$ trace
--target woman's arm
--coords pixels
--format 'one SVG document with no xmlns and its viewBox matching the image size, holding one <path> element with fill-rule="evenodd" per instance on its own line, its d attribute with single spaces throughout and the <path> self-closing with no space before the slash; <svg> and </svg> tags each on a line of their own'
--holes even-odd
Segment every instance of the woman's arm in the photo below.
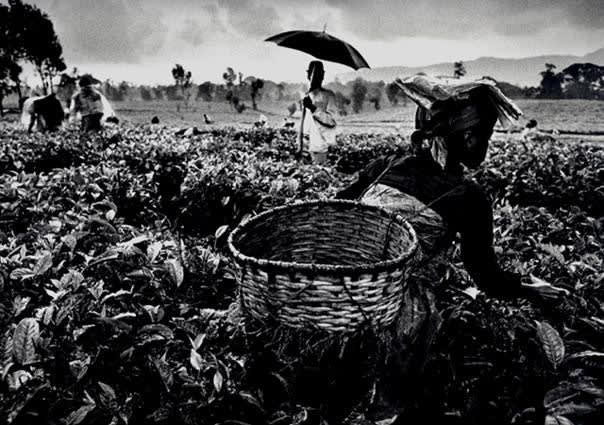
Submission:
<svg viewBox="0 0 604 425">
<path fill-rule="evenodd" d="M 78 110 L 76 96 L 77 98 L 77 94 L 71 98 L 71 101 L 69 111 L 69 121 L 70 123 L 74 123 L 76 121 L 76 117 Z"/>
<path fill-rule="evenodd" d="M 28 133 L 32 133 L 31 132 L 37 119 L 37 114 L 32 111 L 30 115 L 30 122 L 28 128 Z"/>
<path fill-rule="evenodd" d="M 351 200 L 358 199 L 361 194 L 370 186 L 375 182 L 391 163 L 393 158 L 391 157 L 381 157 L 371 162 L 364 170 L 362 170 L 359 174 L 356 181 L 351 184 L 350 186 L 336 194 L 336 199 L 349 199 Z"/>
</svg>

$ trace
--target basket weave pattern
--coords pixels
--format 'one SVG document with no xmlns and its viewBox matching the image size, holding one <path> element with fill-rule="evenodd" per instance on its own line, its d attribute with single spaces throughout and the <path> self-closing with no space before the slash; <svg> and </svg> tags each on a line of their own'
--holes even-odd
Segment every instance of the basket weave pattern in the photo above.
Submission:
<svg viewBox="0 0 604 425">
<path fill-rule="evenodd" d="M 298 203 L 276 208 L 265 212 L 240 225 L 229 235 L 229 247 L 240 268 L 240 292 L 243 311 L 257 319 L 275 318 L 279 323 L 296 328 L 317 328 L 332 332 L 349 332 L 368 322 L 380 328 L 393 322 L 400 309 L 406 267 L 414 256 L 417 246 L 417 239 L 413 228 L 399 216 L 380 207 L 367 205 L 352 201 L 330 200 Z"/>
</svg>

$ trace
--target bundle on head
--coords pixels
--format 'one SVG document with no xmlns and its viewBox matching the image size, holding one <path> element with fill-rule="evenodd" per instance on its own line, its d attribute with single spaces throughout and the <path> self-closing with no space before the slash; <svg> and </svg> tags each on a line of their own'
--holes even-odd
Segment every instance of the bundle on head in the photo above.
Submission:
<svg viewBox="0 0 604 425">
<path fill-rule="evenodd" d="M 433 137 L 444 137 L 450 154 L 456 159 L 470 167 L 477 167 L 485 158 L 489 140 L 492 135 L 498 116 L 497 110 L 490 100 L 486 91 L 477 89 L 466 98 L 462 100 L 449 99 L 445 101 L 435 103 L 430 110 L 419 106 L 416 113 L 416 127 L 419 131 L 412 135 L 412 142 L 416 148 L 423 140 Z"/>
</svg>

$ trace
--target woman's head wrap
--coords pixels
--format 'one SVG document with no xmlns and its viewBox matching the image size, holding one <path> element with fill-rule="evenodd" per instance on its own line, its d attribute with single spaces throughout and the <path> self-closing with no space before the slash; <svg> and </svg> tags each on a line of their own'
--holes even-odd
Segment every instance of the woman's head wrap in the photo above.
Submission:
<svg viewBox="0 0 604 425">
<path fill-rule="evenodd" d="M 433 158 L 444 168 L 448 166 L 452 154 L 456 161 L 460 161 L 470 167 L 478 166 L 485 158 L 489 140 L 493 132 L 498 116 L 498 112 L 488 97 L 488 91 L 480 86 L 462 98 L 452 98 L 434 101 L 429 109 L 419 105 L 416 114 L 416 127 L 419 133 L 413 139 L 430 139 L 432 142 L 430 147 Z M 414 149 L 422 149 L 421 143 L 414 142 Z"/>
<path fill-rule="evenodd" d="M 522 111 L 500 91 L 493 80 L 486 78 L 474 81 L 452 78 L 431 77 L 424 75 L 416 75 L 402 80 L 396 78 L 395 83 L 405 94 L 419 106 L 430 111 L 432 115 L 438 115 L 445 110 L 459 109 L 469 104 L 478 102 L 482 108 L 487 105 L 495 112 L 497 118 L 502 125 L 506 125 L 517 119 L 522 115 Z"/>
<path fill-rule="evenodd" d="M 458 101 L 452 100 L 435 103 L 430 110 L 418 105 L 415 118 L 416 124 L 416 128 L 423 131 L 428 135 L 432 135 L 446 137 L 452 134 L 462 132 L 471 129 L 481 128 L 486 129 L 487 127 L 492 130 L 497 120 L 497 112 L 495 109 L 485 97 L 476 94 L 463 101 Z"/>
<path fill-rule="evenodd" d="M 86 87 L 94 85 L 99 83 L 99 81 L 89 74 L 85 74 L 80 77 L 78 85 L 79 84 L 80 87 Z"/>
</svg>

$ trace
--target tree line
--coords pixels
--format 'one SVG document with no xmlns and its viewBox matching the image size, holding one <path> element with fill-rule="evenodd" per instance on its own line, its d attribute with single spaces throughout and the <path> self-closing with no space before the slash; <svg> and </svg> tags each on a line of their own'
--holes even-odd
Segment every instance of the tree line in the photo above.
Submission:
<svg viewBox="0 0 604 425">
<path fill-rule="evenodd" d="M 539 89 L 537 93 L 537 97 L 553 99 L 560 99 L 564 98 L 573 99 L 595 99 L 604 100 L 604 66 L 601 66 L 589 63 L 576 63 L 569 66 L 560 72 L 556 72 L 556 65 L 549 63 L 545 63 L 545 70 L 540 73 L 542 78 Z"/>
<path fill-rule="evenodd" d="M 42 90 L 46 93 L 53 91 L 53 81 L 58 74 L 66 69 L 62 47 L 55 32 L 53 24 L 48 15 L 35 6 L 24 3 L 20 0 L 9 0 L 8 5 L 0 4 L 0 112 L 2 112 L 2 102 L 5 96 L 12 92 L 16 92 L 20 100 L 23 96 L 21 79 L 22 67 L 23 63 L 30 63 L 34 68 L 36 73 L 40 78 Z"/>
<path fill-rule="evenodd" d="M 307 89 L 304 83 L 279 83 L 251 76 L 243 77 L 234 72 L 231 67 L 225 72 L 226 80 L 222 83 L 207 81 L 200 84 L 179 80 L 169 85 L 135 85 L 125 82 L 104 81 L 101 85 L 101 90 L 110 101 L 176 101 L 186 106 L 192 101 L 203 101 L 208 102 L 219 101 L 228 102 L 233 110 L 240 113 L 248 109 L 258 110 L 263 102 L 268 101 L 290 102 L 290 115 L 297 111 L 300 93 Z M 335 93 L 335 104 L 337 112 L 341 115 L 361 112 L 366 106 L 379 111 L 386 103 L 393 105 L 406 104 L 408 100 L 395 83 L 373 82 L 359 78 L 344 84 L 338 81 L 328 83 L 324 86 Z M 60 83 L 58 90 L 61 98 L 68 98 L 69 94 L 62 95 L 64 83 Z M 229 70 L 233 71 L 235 78 L 233 79 Z"/>
</svg>

